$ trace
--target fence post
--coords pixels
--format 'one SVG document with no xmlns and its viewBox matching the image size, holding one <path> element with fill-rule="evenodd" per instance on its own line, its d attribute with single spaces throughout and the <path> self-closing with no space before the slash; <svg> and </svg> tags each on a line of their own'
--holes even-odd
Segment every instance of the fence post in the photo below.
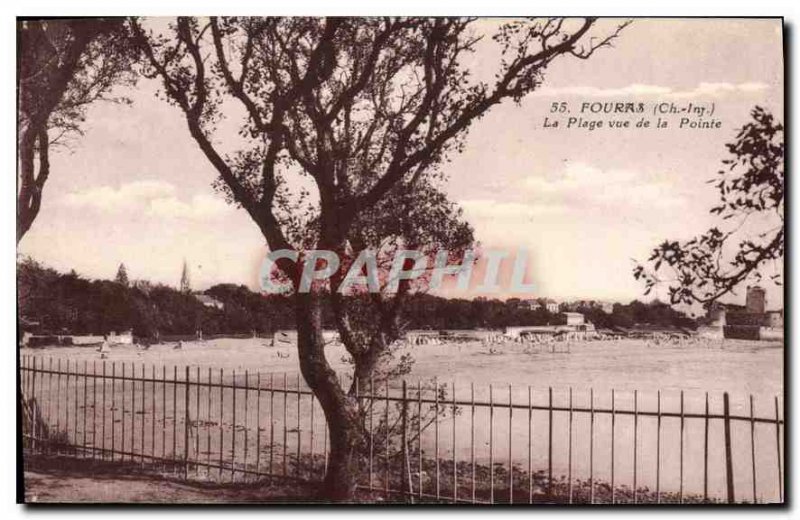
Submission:
<svg viewBox="0 0 800 520">
<path fill-rule="evenodd" d="M 185 368 L 185 384 L 184 401 L 185 415 L 184 420 L 185 424 L 184 431 L 184 480 L 188 480 L 189 456 L 189 438 L 190 416 L 189 412 L 190 404 L 190 400 L 189 393 L 190 389 L 189 382 L 189 378 L 190 370 L 188 364 Z"/>
<path fill-rule="evenodd" d="M 679 499 L 679 503 L 683 504 L 684 498 L 684 427 L 685 423 L 684 404 L 684 391 L 681 389 L 680 398 L 680 478 Z"/>
<path fill-rule="evenodd" d="M 404 501 L 408 495 L 409 484 L 407 477 L 408 458 L 407 445 L 407 384 L 405 378 L 402 382 L 402 462 L 401 478 L 402 486 L 402 490 Z"/>
<path fill-rule="evenodd" d="M 776 435 L 777 461 L 778 476 L 779 478 L 778 485 L 779 499 L 781 503 L 784 500 L 783 493 L 783 475 L 781 451 L 780 436 L 780 420 L 778 395 L 776 395 L 774 399 L 775 409 L 775 431 Z"/>
<path fill-rule="evenodd" d="M 705 406 L 704 429 L 704 485 L 704 502 L 708 502 L 708 459 L 709 437 L 709 402 L 708 391 L 705 394 Z"/>
<path fill-rule="evenodd" d="M 548 473 L 547 492 L 548 500 L 552 501 L 553 497 L 552 492 L 553 478 L 552 469 L 553 447 L 552 438 L 553 440 L 553 396 L 552 387 L 548 387 Z"/>
<path fill-rule="evenodd" d="M 31 447 L 33 452 L 37 452 L 37 450 L 41 445 L 37 442 L 40 437 L 40 433 L 41 425 L 38 420 L 39 410 L 39 401 L 36 400 L 36 388 L 37 366 L 37 357 L 32 357 L 33 365 L 31 375 L 31 396 L 30 400 L 31 406 L 32 438 Z"/>
<path fill-rule="evenodd" d="M 723 394 L 723 407 L 724 435 L 725 449 L 726 465 L 727 503 L 734 503 L 734 486 L 732 464 L 731 443 L 730 420 L 729 395 L 726 391 Z"/>
</svg>

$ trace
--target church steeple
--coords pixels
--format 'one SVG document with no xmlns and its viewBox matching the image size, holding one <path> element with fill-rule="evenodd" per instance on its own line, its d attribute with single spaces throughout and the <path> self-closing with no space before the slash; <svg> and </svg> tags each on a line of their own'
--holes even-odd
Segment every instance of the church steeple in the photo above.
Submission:
<svg viewBox="0 0 800 520">
<path fill-rule="evenodd" d="M 189 270 L 185 259 L 184 259 L 180 284 L 180 291 L 184 293 L 191 293 L 191 284 Z"/>
</svg>

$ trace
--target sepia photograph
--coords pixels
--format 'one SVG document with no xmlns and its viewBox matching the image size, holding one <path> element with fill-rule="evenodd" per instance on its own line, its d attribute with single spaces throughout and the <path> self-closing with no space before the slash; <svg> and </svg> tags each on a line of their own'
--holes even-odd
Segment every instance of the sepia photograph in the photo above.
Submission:
<svg viewBox="0 0 800 520">
<path fill-rule="evenodd" d="M 782 17 L 599 17 L 453 16 L 241 16 L 16 17 L 16 409 L 17 501 L 26 504 L 214 504 L 267 506 L 289 504 L 500 505 L 785 506 L 788 489 L 784 242 L 785 23 Z"/>
</svg>

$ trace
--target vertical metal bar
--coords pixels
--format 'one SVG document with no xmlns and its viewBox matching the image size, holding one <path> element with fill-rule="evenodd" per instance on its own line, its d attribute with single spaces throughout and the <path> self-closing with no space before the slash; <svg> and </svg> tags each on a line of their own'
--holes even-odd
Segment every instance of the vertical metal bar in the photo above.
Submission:
<svg viewBox="0 0 800 520">
<path fill-rule="evenodd" d="M 47 388 L 46 399 L 43 399 L 39 407 L 41 411 L 44 424 L 40 425 L 39 430 L 42 430 L 45 426 L 49 428 L 53 426 L 52 418 L 51 414 L 53 405 L 53 358 L 48 358 L 48 370 L 44 369 L 44 358 L 42 358 L 39 364 L 39 368 L 43 371 L 39 381 L 39 391 L 44 393 L 44 384 L 45 374 L 47 374 Z M 51 452 L 50 439 L 40 438 L 38 443 L 39 451 Z"/>
<path fill-rule="evenodd" d="M 384 472 L 384 487 L 387 499 L 389 495 L 389 489 L 390 469 L 389 465 L 390 445 L 391 441 L 389 423 L 389 381 L 387 376 L 385 383 L 385 415 L 384 419 L 385 425 L 385 443 L 384 447 L 385 449 Z M 438 471 L 437 473 L 437 491 L 438 489 Z M 438 491 L 437 493 L 437 499 L 438 497 Z"/>
<path fill-rule="evenodd" d="M 452 400 L 452 445 L 453 453 L 452 451 L 453 474 L 453 502 L 457 504 L 458 496 L 457 461 L 456 446 L 456 400 L 455 385 L 453 381 L 451 384 Z"/>
<path fill-rule="evenodd" d="M 126 386 L 126 363 L 122 361 L 121 390 L 121 398 L 122 402 L 121 407 L 121 456 L 120 460 L 125 461 L 125 444 L 126 438 L 125 431 L 125 414 L 126 410 L 125 406 Z"/>
<path fill-rule="evenodd" d="M 36 451 L 43 451 L 50 454 L 53 450 L 53 440 L 51 436 L 45 437 L 41 435 L 45 428 L 58 430 L 58 396 L 60 392 L 60 387 L 56 373 L 61 371 L 57 368 L 54 372 L 52 357 L 48 357 L 48 366 L 46 370 L 44 358 L 40 358 L 39 367 L 41 371 L 39 378 L 39 389 L 40 397 L 37 401 L 40 417 L 38 413 L 33 416 L 35 425 L 33 430 L 34 440 L 31 444 L 38 447 Z M 23 369 L 20 375 L 20 390 L 24 391 L 26 382 L 31 376 L 24 368 L 29 367 L 28 356 L 21 356 L 20 361 L 20 368 Z M 36 358 L 33 356 L 33 373 L 36 378 Z M 57 383 L 54 391 L 53 387 L 53 378 L 55 374 Z M 45 394 L 44 383 L 47 378 L 47 388 Z M 55 405 L 55 414 L 52 412 Z"/>
<path fill-rule="evenodd" d="M 207 405 L 206 418 L 207 422 L 206 429 L 206 474 L 210 479 L 211 471 L 211 428 L 212 406 L 212 368 L 209 366 L 207 376 Z"/>
<path fill-rule="evenodd" d="M 173 376 L 172 387 L 173 391 L 172 414 L 173 423 L 172 440 L 172 453 L 171 457 L 173 464 L 173 470 L 177 469 L 176 461 L 178 461 L 177 446 L 177 425 L 178 421 L 177 408 L 177 382 L 178 372 L 177 365 L 173 365 Z"/>
<path fill-rule="evenodd" d="M 493 385 L 489 384 L 489 403 L 490 407 L 489 436 L 490 477 L 490 503 L 494 503 L 494 460 L 493 437 L 493 419 L 494 415 L 493 396 Z"/>
<path fill-rule="evenodd" d="M 52 382 L 53 374 L 53 362 L 52 357 L 49 357 L 48 362 L 48 375 L 47 394 L 48 396 L 46 418 L 47 416 L 47 425 L 52 426 L 53 422 L 52 418 L 53 396 Z M 49 439 L 46 448 L 48 453 L 50 452 L 52 447 L 50 444 Z"/>
<path fill-rule="evenodd" d="M 141 386 L 141 405 L 142 409 L 141 418 L 141 428 L 140 451 L 141 455 L 140 460 L 140 465 L 145 465 L 145 430 L 146 408 L 146 373 L 145 364 L 141 363 L 141 370 L 142 377 Z"/>
<path fill-rule="evenodd" d="M 41 387 L 41 382 L 42 360 L 36 356 L 31 356 L 30 363 L 31 368 L 29 376 L 30 380 L 30 392 L 32 403 L 36 404 L 31 406 L 33 411 L 31 419 L 31 449 L 35 452 L 41 451 L 41 437 L 40 430 L 42 430 L 42 425 L 40 420 L 41 414 L 41 404 L 44 400 Z M 74 444 L 78 444 L 77 430 Z M 37 379 L 39 379 L 38 391 L 40 395 L 37 395 Z"/>
<path fill-rule="evenodd" d="M 422 476 L 423 472 L 422 449 L 422 391 L 421 380 L 418 380 L 417 389 L 417 396 L 418 400 L 417 407 L 418 419 L 417 423 L 418 447 L 418 491 L 420 499 L 422 498 L 423 490 L 423 485 Z"/>
<path fill-rule="evenodd" d="M 29 377 L 31 381 L 31 402 L 36 404 L 31 415 L 31 448 L 35 453 L 40 447 L 39 439 L 42 437 L 38 434 L 41 429 L 41 425 L 39 423 L 39 416 L 41 408 L 38 406 L 42 401 L 42 396 L 36 396 L 36 378 L 40 372 L 37 368 L 37 356 L 31 356 L 31 368 Z M 77 432 L 76 431 L 75 442 L 77 445 L 78 441 Z"/>
<path fill-rule="evenodd" d="M 161 365 L 161 460 L 162 464 L 166 463 L 167 455 L 167 365 Z"/>
<path fill-rule="evenodd" d="M 726 461 L 726 479 L 727 499 L 728 503 L 734 503 L 735 500 L 731 449 L 730 416 L 729 403 L 729 396 L 727 392 L 723 392 L 723 410 L 724 432 L 725 453 Z"/>
<path fill-rule="evenodd" d="M 35 400 L 36 408 L 32 418 L 33 433 L 32 449 L 37 453 L 41 451 L 41 440 L 42 438 L 41 431 L 44 425 L 41 424 L 42 410 L 41 405 L 44 401 L 43 390 L 42 392 L 43 366 L 44 359 L 33 357 L 32 392 L 32 396 Z M 83 433 L 83 445 L 85 448 L 85 427 Z M 38 391 L 40 395 L 37 395 L 37 377 L 39 380 Z M 86 409 L 84 404 L 84 425 L 85 423 L 85 413 Z M 81 455 L 85 456 L 86 453 L 84 449 Z M 84 381 L 86 381 L 86 377 L 84 373 Z M 84 396 L 86 387 L 84 384 Z M 86 360 L 83 365 L 86 366 Z"/>
<path fill-rule="evenodd" d="M 370 393 L 369 416 L 368 426 L 369 434 L 369 441 L 368 480 L 368 486 L 371 491 L 373 488 L 373 475 L 374 477 L 373 468 L 374 445 L 373 428 L 373 417 L 374 395 L 374 384 L 373 375 L 370 373 L 370 388 L 369 393 Z"/>
<path fill-rule="evenodd" d="M 156 419 L 157 415 L 156 404 L 156 374 L 155 365 L 151 363 L 151 374 L 152 378 L 151 393 L 151 447 L 150 454 L 154 463 L 155 461 L 156 453 L 155 449 L 156 443 L 155 444 L 156 434 Z"/>
<path fill-rule="evenodd" d="M 97 399 L 96 384 L 97 380 L 96 362 L 94 359 L 92 364 L 93 370 L 93 379 L 92 377 L 93 385 L 93 396 L 92 403 L 93 401 L 92 412 L 92 459 L 94 460 L 96 457 L 96 450 L 97 446 L 96 441 L 97 426 L 96 417 L 96 407 Z"/>
<path fill-rule="evenodd" d="M 60 408 L 61 398 L 61 359 L 57 359 L 57 364 L 56 389 L 56 431 L 59 432 L 61 431 L 61 412 Z M 57 451 L 58 454 L 58 448 Z"/>
<path fill-rule="evenodd" d="M 288 408 L 288 386 L 287 373 L 284 371 L 283 378 L 283 462 L 282 473 L 284 477 L 287 475 L 287 454 L 288 434 L 287 430 L 288 416 L 287 412 Z"/>
<path fill-rule="evenodd" d="M 594 471 L 594 430 L 595 416 L 594 407 L 593 388 L 590 388 L 590 475 L 589 479 L 590 489 L 590 504 L 594 504 L 595 500 L 595 486 L 593 469 Z"/>
<path fill-rule="evenodd" d="M 573 504 L 573 490 L 572 467 L 573 421 L 573 392 L 572 387 L 569 387 L 569 417 L 568 440 L 568 489 L 569 503 Z"/>
<path fill-rule="evenodd" d="M 38 404 L 42 398 L 37 399 L 36 390 L 37 364 L 37 358 L 33 356 L 21 359 L 21 368 L 29 370 L 23 370 L 22 377 L 23 386 L 25 380 L 29 380 L 29 397 L 31 404 L 32 412 L 31 416 L 30 443 L 31 448 L 35 453 L 37 446 L 37 441 L 39 437 L 39 427 L 37 419 L 38 415 Z M 76 433 L 76 445 L 77 443 L 77 431 Z"/>
<path fill-rule="evenodd" d="M 300 376 L 299 371 L 296 376 L 297 394 L 297 438 L 296 461 L 296 475 L 300 477 L 301 455 L 301 442 L 302 438 L 301 431 L 301 404 L 300 381 Z"/>
<path fill-rule="evenodd" d="M 402 425 L 401 443 L 402 463 L 401 476 L 403 500 L 407 501 L 410 485 L 410 476 L 405 469 L 409 466 L 407 447 L 407 383 L 404 378 L 402 381 Z M 357 386 L 357 378 L 355 383 Z"/>
<path fill-rule="evenodd" d="M 783 503 L 783 476 L 782 461 L 780 437 L 780 426 L 779 405 L 778 396 L 776 395 L 774 399 L 775 409 L 775 423 L 776 439 L 777 459 L 778 479 L 779 501 Z"/>
<path fill-rule="evenodd" d="M 200 419 L 201 415 L 200 413 L 201 409 L 200 405 L 201 387 L 201 371 L 199 366 L 196 366 L 196 373 L 195 398 L 195 421 L 196 425 L 195 430 L 195 463 L 194 467 L 195 475 L 199 474 L 200 450 L 200 438 L 201 424 Z"/>
<path fill-rule="evenodd" d="M 189 463 L 190 453 L 189 440 L 190 416 L 190 370 L 189 365 L 185 366 L 184 383 L 184 479 L 188 480 Z"/>
<path fill-rule="evenodd" d="M 256 399 L 256 470 L 256 474 L 260 475 L 261 467 L 260 469 L 261 441 L 261 383 L 260 370 L 256 377 L 257 392 Z M 312 398 L 312 429 L 313 427 L 313 396 Z M 313 459 L 313 451 L 312 453 L 312 461 Z"/>
<path fill-rule="evenodd" d="M 755 457 L 755 432 L 754 409 L 753 395 L 749 394 L 750 421 L 751 445 L 751 456 L 752 478 L 753 504 L 757 503 L 757 481 Z"/>
<path fill-rule="evenodd" d="M 530 384 L 528 387 L 528 467 L 527 465 L 528 480 L 529 504 L 533 502 L 533 483 L 532 460 L 532 442 L 533 426 L 532 417 L 533 413 L 532 398 L 532 390 Z"/>
<path fill-rule="evenodd" d="M 273 476 L 273 463 L 275 446 L 274 441 L 274 374 L 270 373 L 269 389 L 270 389 L 269 411 L 270 421 L 270 445 L 269 468 L 269 474 Z"/>
<path fill-rule="evenodd" d="M 440 471 L 439 448 L 439 392 L 438 377 L 434 379 L 435 393 L 435 468 L 436 473 L 435 482 L 435 487 L 437 502 L 440 498 Z M 387 417 L 387 423 L 388 421 L 388 415 Z"/>
<path fill-rule="evenodd" d="M 40 426 L 38 423 L 39 409 L 38 405 L 41 400 L 41 395 L 37 400 L 36 389 L 37 365 L 37 358 L 32 356 L 32 362 L 31 373 L 29 376 L 25 371 L 22 376 L 31 379 L 31 399 L 32 407 L 36 404 L 31 417 L 32 422 L 31 437 L 31 448 L 35 453 L 37 449 L 38 440 L 40 437 L 39 432 Z M 22 367 L 26 366 L 24 360 Z M 77 434 L 76 436 L 76 444 L 77 442 Z"/>
<path fill-rule="evenodd" d="M 513 411 L 512 390 L 512 386 L 510 383 L 508 388 L 509 406 L 509 426 L 508 439 L 509 443 L 508 450 L 509 485 L 509 504 L 513 504 L 513 455 L 512 450 L 513 446 L 512 442 L 513 436 Z"/>
<path fill-rule="evenodd" d="M 218 477 L 221 481 L 223 476 L 224 456 L 224 417 L 223 413 L 224 409 L 224 369 L 221 368 L 219 372 L 220 403 L 219 410 L 219 449 L 218 453 L 219 459 Z"/>
<path fill-rule="evenodd" d="M 548 499 L 552 501 L 552 492 L 553 476 L 552 472 L 553 452 L 553 446 L 552 442 L 553 432 L 553 396 L 552 387 L 549 387 L 548 394 L 548 418 L 549 416 L 548 425 L 548 478 L 547 491 Z"/>
<path fill-rule="evenodd" d="M 64 392 L 65 396 L 65 418 L 64 431 L 66 440 L 65 442 L 69 445 L 70 410 L 70 401 L 69 397 L 70 393 L 69 391 L 70 389 L 69 385 L 70 381 L 70 361 L 71 360 L 67 359 L 66 363 L 65 390 Z"/>
<path fill-rule="evenodd" d="M 73 444 L 76 445 L 78 444 L 78 414 L 79 392 L 80 380 L 78 370 L 78 361 L 76 360 L 74 364 L 75 380 L 74 398 L 73 429 L 74 433 L 74 437 Z M 32 383 L 36 380 L 32 378 Z M 35 376 L 35 371 L 33 375 Z"/>
<path fill-rule="evenodd" d="M 88 360 L 84 360 L 84 371 L 83 402 L 83 437 L 82 444 L 85 449 L 87 446 L 87 412 L 88 400 L 87 396 L 88 390 L 88 384 L 89 380 L 88 375 Z M 86 456 L 86 450 L 84 450 L 83 455 Z M 92 376 L 92 382 L 94 379 Z M 43 363 L 43 360 L 40 361 Z"/>
<path fill-rule="evenodd" d="M 638 457 L 638 390 L 634 390 L 634 437 L 633 470 L 633 498 L 634 504 L 638 503 L 637 473 Z"/>
<path fill-rule="evenodd" d="M 22 355 L 20 361 L 20 368 L 22 369 L 20 377 L 20 388 L 23 394 L 27 394 L 29 395 L 22 395 L 25 397 L 29 397 L 30 383 L 30 373 L 32 370 L 30 364 L 30 360 L 32 356 L 26 355 Z"/>
<path fill-rule="evenodd" d="M 656 458 L 656 502 L 660 503 L 661 499 L 660 488 L 660 465 L 661 457 L 660 459 L 661 447 L 661 424 L 662 420 L 661 409 L 661 391 L 658 389 L 657 396 L 657 435 Z"/>
<path fill-rule="evenodd" d="M 161 439 L 161 453 L 162 463 L 165 463 L 166 459 L 166 432 L 167 426 L 166 422 L 167 414 L 167 399 L 166 395 L 167 391 L 166 378 L 166 365 L 162 365 L 162 378 L 161 382 L 162 390 L 162 416 Z"/>
<path fill-rule="evenodd" d="M 232 396 L 232 433 L 231 437 L 232 441 L 231 458 L 231 482 L 235 481 L 236 457 L 236 439 L 237 435 L 236 408 L 236 373 L 234 369 L 232 372 L 232 382 L 231 386 Z"/>
<path fill-rule="evenodd" d="M 615 394 L 615 389 L 612 389 L 612 409 L 611 418 L 612 422 L 611 441 L 611 500 L 612 504 L 616 504 L 615 485 L 615 429 L 616 417 Z"/>
<path fill-rule="evenodd" d="M 112 382 L 111 395 L 111 452 L 110 454 L 112 462 L 115 456 L 115 432 L 116 402 L 116 375 L 115 362 L 112 362 L 112 374 L 111 378 Z"/>
<path fill-rule="evenodd" d="M 244 439 L 243 464 L 246 471 L 248 462 L 248 422 L 249 400 L 249 371 L 245 369 L 245 377 L 244 400 L 245 405 L 244 408 Z M 243 473 L 243 478 L 247 478 L 247 473 Z"/>
<path fill-rule="evenodd" d="M 709 401 L 708 392 L 705 392 L 705 405 L 704 428 L 704 478 L 703 482 L 704 496 L 704 502 L 708 502 L 708 453 L 709 431 Z"/>
<path fill-rule="evenodd" d="M 472 502 L 476 503 L 476 472 L 475 449 L 475 402 L 474 383 L 471 383 L 471 436 L 470 441 L 471 463 L 471 494 Z"/>
<path fill-rule="evenodd" d="M 104 461 L 106 454 L 105 450 L 106 442 L 106 375 L 106 361 L 103 361 L 103 366 L 102 375 L 103 379 L 102 398 L 102 424 L 101 433 L 102 437 L 101 442 L 101 457 Z"/>
<path fill-rule="evenodd" d="M 135 436 L 136 426 L 136 374 L 134 362 L 131 362 L 131 447 L 132 461 L 136 450 Z"/>
<path fill-rule="evenodd" d="M 684 392 L 682 389 L 680 397 L 680 479 L 679 498 L 679 502 L 683 504 L 684 464 L 684 428 L 685 424 L 684 407 Z"/>
</svg>

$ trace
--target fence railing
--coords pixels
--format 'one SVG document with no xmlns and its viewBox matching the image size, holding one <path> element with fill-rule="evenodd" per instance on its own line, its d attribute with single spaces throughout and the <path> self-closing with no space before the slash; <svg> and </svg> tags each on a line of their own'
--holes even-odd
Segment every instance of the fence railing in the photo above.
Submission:
<svg viewBox="0 0 800 520">
<path fill-rule="evenodd" d="M 397 500 L 497 503 L 639 503 L 720 501 L 783 502 L 783 421 L 779 396 L 735 399 L 727 393 L 668 391 L 627 391 L 464 384 L 374 380 L 365 388 L 355 388 L 366 434 L 358 469 L 359 486 L 366 492 Z M 237 481 L 285 479 L 319 483 L 328 464 L 327 424 L 319 404 L 298 374 L 249 373 L 197 367 L 171 367 L 107 361 L 91 362 L 27 356 L 20 359 L 24 446 L 29 453 L 64 454 L 89 459 L 124 462 L 177 473 L 187 479 Z"/>
</svg>

